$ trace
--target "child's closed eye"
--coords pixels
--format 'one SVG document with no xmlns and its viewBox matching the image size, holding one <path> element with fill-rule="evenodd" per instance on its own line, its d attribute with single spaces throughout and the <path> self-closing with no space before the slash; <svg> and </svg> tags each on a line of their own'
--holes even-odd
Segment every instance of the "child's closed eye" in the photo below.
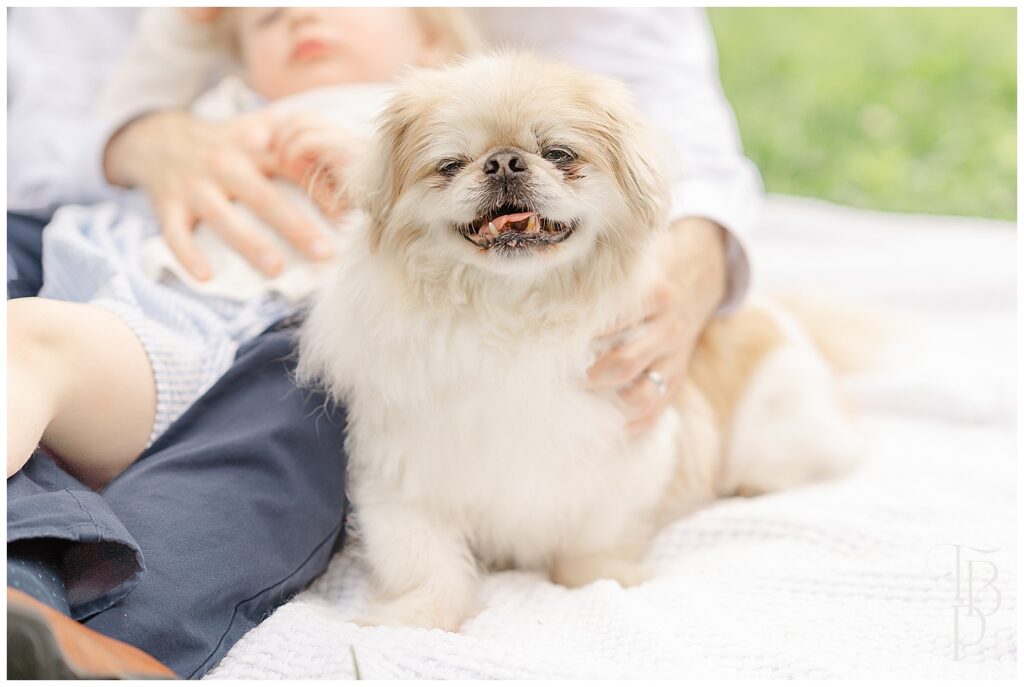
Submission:
<svg viewBox="0 0 1024 687">
<path fill-rule="evenodd" d="M 257 16 L 255 23 L 257 28 L 263 28 L 269 26 L 283 17 L 284 9 L 280 7 L 275 8 L 268 8 Z"/>
</svg>

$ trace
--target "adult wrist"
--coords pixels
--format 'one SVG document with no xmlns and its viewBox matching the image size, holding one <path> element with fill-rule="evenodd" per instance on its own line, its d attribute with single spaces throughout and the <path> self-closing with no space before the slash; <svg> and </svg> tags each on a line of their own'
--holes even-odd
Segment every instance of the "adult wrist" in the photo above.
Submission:
<svg viewBox="0 0 1024 687">
<path fill-rule="evenodd" d="M 156 118 L 164 118 L 176 116 L 181 111 L 171 110 L 157 110 L 149 109 L 135 114 L 126 120 L 108 139 L 103 155 L 103 170 L 106 180 L 113 185 L 130 188 L 139 185 L 140 175 L 146 164 L 144 146 L 140 148 L 137 142 L 146 140 L 146 131 Z M 152 138 L 158 140 L 163 137 L 156 135 Z"/>
<path fill-rule="evenodd" d="M 115 186 L 130 187 L 135 185 L 130 173 L 125 164 L 129 154 L 130 140 L 126 142 L 126 136 L 130 136 L 132 127 L 147 115 L 141 115 L 133 118 L 115 130 L 108 140 L 103 153 L 103 172 L 107 182 Z"/>
<path fill-rule="evenodd" d="M 697 317 L 706 322 L 722 305 L 728 294 L 728 267 L 727 250 L 728 232 L 716 222 L 705 217 L 693 216 L 677 219 L 671 226 L 674 250 L 670 260 L 670 268 L 678 280 L 685 280 L 694 297 L 691 302 Z"/>
</svg>

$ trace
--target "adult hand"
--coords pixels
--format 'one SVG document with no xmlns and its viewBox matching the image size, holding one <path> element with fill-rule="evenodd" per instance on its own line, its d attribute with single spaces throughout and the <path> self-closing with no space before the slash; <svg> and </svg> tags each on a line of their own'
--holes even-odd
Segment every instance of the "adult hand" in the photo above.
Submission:
<svg viewBox="0 0 1024 687">
<path fill-rule="evenodd" d="M 684 382 L 694 346 L 711 315 L 722 301 L 725 291 L 724 230 L 712 221 L 697 216 L 676 221 L 659 239 L 660 275 L 654 283 L 643 318 L 638 322 L 627 323 L 607 336 L 628 336 L 627 340 L 600 357 L 587 373 L 590 383 L 595 390 L 616 390 L 624 406 L 630 435 L 636 436 L 652 428 Z M 664 380 L 664 394 L 647 374 L 656 373 Z"/>
<path fill-rule="evenodd" d="M 152 202 L 169 247 L 192 275 L 203 281 L 211 276 L 210 266 L 195 245 L 191 232 L 201 219 L 259 270 L 272 277 L 282 269 L 283 255 L 239 214 L 232 201 L 241 201 L 309 259 L 322 260 L 332 255 L 332 244 L 267 178 L 276 173 L 276 165 L 268 149 L 275 122 L 267 112 L 244 115 L 225 122 L 205 122 L 183 111 L 162 111 L 142 116 L 124 127 L 109 140 L 104 157 L 105 174 L 111 183 L 144 189 Z"/>
</svg>

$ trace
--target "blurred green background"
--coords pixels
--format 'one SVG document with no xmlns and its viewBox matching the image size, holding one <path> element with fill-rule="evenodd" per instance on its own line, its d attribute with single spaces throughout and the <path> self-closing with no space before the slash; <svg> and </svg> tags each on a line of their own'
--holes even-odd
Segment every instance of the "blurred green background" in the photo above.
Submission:
<svg viewBox="0 0 1024 687">
<path fill-rule="evenodd" d="M 760 167 L 768 191 L 822 198 L 847 205 L 897 211 L 968 215 L 1006 219 L 1016 219 L 1016 10 L 1012 8 L 932 9 L 716 9 L 708 10 L 717 39 L 722 83 L 737 115 L 746 153 Z"/>
</svg>

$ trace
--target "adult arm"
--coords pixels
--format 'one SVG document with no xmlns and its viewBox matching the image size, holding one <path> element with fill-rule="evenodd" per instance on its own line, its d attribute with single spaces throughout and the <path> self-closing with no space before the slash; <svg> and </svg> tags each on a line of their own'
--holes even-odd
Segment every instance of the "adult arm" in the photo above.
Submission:
<svg viewBox="0 0 1024 687">
<path fill-rule="evenodd" d="M 127 9 L 15 8 L 8 15 L 8 210 L 46 216 L 61 204 L 91 202 L 112 197 L 117 192 L 104 179 L 102 164 L 105 143 L 120 123 L 101 117 L 93 107 L 96 95 L 121 58 L 135 27 L 136 11 Z"/>
<path fill-rule="evenodd" d="M 706 15 L 700 10 L 689 8 L 656 8 L 636 15 L 638 38 L 633 59 L 650 64 L 648 71 L 639 71 L 633 81 L 640 104 L 658 128 L 668 136 L 676 150 L 672 216 L 675 233 L 697 225 L 681 219 L 702 217 L 722 227 L 726 262 L 725 291 L 716 312 L 726 313 L 739 305 L 748 290 L 750 266 L 745 243 L 760 210 L 762 185 L 759 173 L 753 163 L 743 156 L 735 117 L 721 89 L 714 40 Z M 683 271 L 686 263 L 678 263 L 674 267 Z"/>
<path fill-rule="evenodd" d="M 623 31 L 618 75 L 633 85 L 640 106 L 675 148 L 672 219 L 669 229 L 661 238 L 661 275 L 651 296 L 643 335 L 603 357 L 589 373 L 596 388 L 618 388 L 633 435 L 652 428 L 684 382 L 695 343 L 712 315 L 728 313 L 738 307 L 748 290 L 750 267 L 745 242 L 760 209 L 761 180 L 755 166 L 743 156 L 735 117 L 720 87 L 713 36 L 705 14 L 697 9 L 661 8 L 626 12 L 618 22 L 606 21 Z M 665 394 L 646 374 L 654 371 L 665 380 Z"/>
</svg>

